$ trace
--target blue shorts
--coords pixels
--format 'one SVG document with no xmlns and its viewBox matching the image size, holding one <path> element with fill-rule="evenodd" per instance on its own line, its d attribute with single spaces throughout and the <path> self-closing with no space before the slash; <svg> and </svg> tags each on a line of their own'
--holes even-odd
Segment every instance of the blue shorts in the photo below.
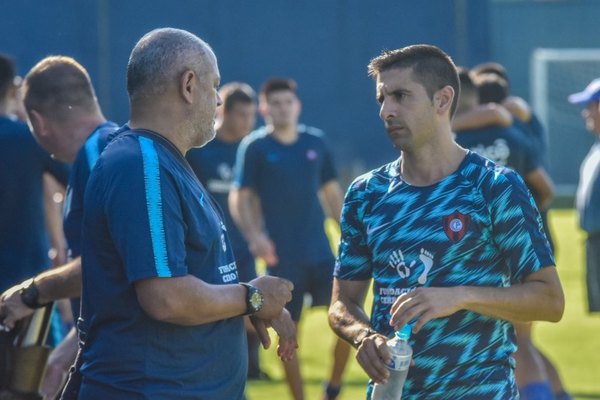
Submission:
<svg viewBox="0 0 600 400">
<path fill-rule="evenodd" d="M 294 285 L 294 289 L 292 295 L 292 300 L 286 305 L 286 309 L 290 312 L 292 319 L 296 322 L 300 320 L 304 299 L 304 294 L 309 293 L 312 297 L 311 307 L 320 306 L 328 306 L 331 300 L 333 277 L 333 272 L 335 261 L 333 258 L 315 263 L 299 264 L 295 266 L 286 265 L 286 266 L 281 265 L 267 268 L 267 274 L 284 278 L 290 280 Z"/>
</svg>

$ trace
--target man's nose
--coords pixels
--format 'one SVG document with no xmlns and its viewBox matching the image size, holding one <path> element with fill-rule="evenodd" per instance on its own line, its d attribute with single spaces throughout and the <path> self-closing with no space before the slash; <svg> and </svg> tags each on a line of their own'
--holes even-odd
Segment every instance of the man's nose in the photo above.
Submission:
<svg viewBox="0 0 600 400">
<path fill-rule="evenodd" d="M 397 113 L 397 112 L 394 106 L 388 102 L 384 101 L 381 106 L 380 111 L 380 116 L 382 120 L 386 121 L 396 117 Z"/>
</svg>

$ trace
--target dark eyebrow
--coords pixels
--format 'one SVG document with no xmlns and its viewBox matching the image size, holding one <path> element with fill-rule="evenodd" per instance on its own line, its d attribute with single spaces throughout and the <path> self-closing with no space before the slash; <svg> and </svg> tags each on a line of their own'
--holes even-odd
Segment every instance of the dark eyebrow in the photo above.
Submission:
<svg viewBox="0 0 600 400">
<path fill-rule="evenodd" d="M 407 89 L 399 88 L 387 93 L 389 94 L 388 95 L 397 97 L 398 96 L 403 96 L 411 93 L 411 91 Z M 377 91 L 376 97 L 376 101 L 380 104 L 383 102 L 383 96 L 384 98 L 382 91 Z"/>
</svg>

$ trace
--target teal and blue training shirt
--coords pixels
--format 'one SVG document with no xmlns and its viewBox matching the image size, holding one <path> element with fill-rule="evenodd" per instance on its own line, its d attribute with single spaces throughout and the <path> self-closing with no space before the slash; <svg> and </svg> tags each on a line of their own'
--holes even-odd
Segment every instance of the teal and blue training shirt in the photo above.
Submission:
<svg viewBox="0 0 600 400">
<path fill-rule="evenodd" d="M 528 274 L 555 263 L 541 227 L 541 221 L 532 199 L 519 175 L 469 151 L 457 170 L 437 183 L 426 187 L 416 187 L 404 182 L 399 174 L 399 160 L 356 178 L 347 192 L 342 215 L 342 238 L 334 276 L 342 280 L 374 280 L 371 325 L 380 332 L 391 337 L 392 329 L 389 324 L 391 306 L 399 295 L 423 287 L 453 287 L 463 285 L 475 286 L 506 287 L 522 281 Z M 410 368 L 402 399 L 501 399 L 516 398 L 516 392 L 511 355 L 516 349 L 513 326 L 509 323 L 464 309 L 448 317 L 432 320 L 410 338 L 416 364 Z"/>
</svg>

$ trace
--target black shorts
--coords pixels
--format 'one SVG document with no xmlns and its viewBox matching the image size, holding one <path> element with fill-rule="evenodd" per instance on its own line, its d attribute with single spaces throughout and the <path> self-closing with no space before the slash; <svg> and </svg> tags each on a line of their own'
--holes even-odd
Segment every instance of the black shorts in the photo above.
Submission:
<svg viewBox="0 0 600 400">
<path fill-rule="evenodd" d="M 312 299 L 311 307 L 330 305 L 333 280 L 333 272 L 335 260 L 332 258 L 327 260 L 315 263 L 299 264 L 293 267 L 288 265 L 272 267 L 267 268 L 267 274 L 288 279 L 294 284 L 294 289 L 292 295 L 292 300 L 286 305 L 286 309 L 290 312 L 292 319 L 296 322 L 300 320 L 301 315 L 304 302 L 304 295 L 307 293 L 311 295 Z"/>
</svg>

